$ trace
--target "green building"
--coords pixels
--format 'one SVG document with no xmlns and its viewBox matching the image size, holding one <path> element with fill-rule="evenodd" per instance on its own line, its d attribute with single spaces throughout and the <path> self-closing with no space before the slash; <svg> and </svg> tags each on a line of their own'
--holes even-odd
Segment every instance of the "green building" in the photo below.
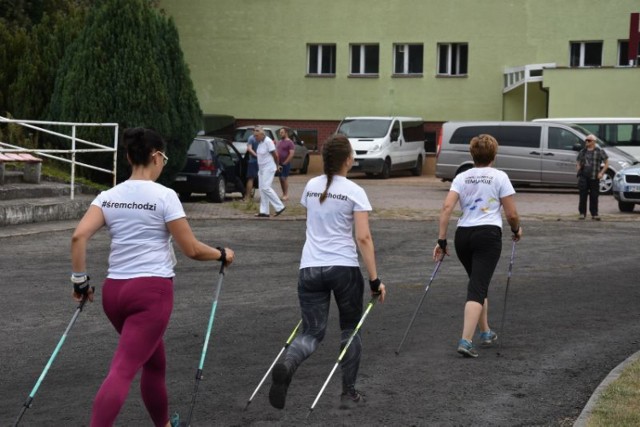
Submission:
<svg viewBox="0 0 640 427">
<path fill-rule="evenodd" d="M 204 113 L 234 115 L 238 124 L 275 122 L 300 128 L 311 139 L 324 140 L 344 116 L 383 115 L 421 116 L 426 122 L 425 131 L 434 138 L 442 122 L 452 120 L 528 120 L 545 117 L 640 117 L 640 68 L 628 60 L 633 13 L 640 12 L 639 0 L 208 0 L 160 0 L 160 6 L 174 19 L 180 32 L 181 42 Z"/>
</svg>

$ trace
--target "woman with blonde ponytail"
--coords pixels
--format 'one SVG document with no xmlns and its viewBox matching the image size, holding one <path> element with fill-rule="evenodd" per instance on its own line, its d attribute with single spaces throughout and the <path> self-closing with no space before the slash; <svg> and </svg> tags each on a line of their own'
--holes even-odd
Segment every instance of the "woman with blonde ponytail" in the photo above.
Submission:
<svg viewBox="0 0 640 427">
<path fill-rule="evenodd" d="M 274 367 L 269 398 L 271 405 L 279 409 L 284 408 L 287 390 L 293 375 L 298 366 L 314 352 L 324 337 L 327 324 L 332 292 L 339 310 L 342 349 L 363 314 L 364 279 L 360 270 L 356 245 L 360 252 L 368 275 L 372 295 L 378 294 L 380 303 L 385 300 L 386 290 L 377 273 L 374 246 L 369 226 L 368 213 L 372 209 L 364 190 L 346 177 L 353 164 L 353 150 L 345 135 L 335 134 L 323 144 L 324 175 L 310 179 L 303 192 L 301 203 L 307 210 L 306 239 L 301 258 L 298 287 L 298 292 L 304 329 L 289 346 L 283 362 Z M 355 387 L 362 349 L 361 339 L 357 333 L 341 362 L 342 374 L 342 393 L 340 399 L 340 408 L 347 409 L 362 404 L 365 400 Z M 355 242 L 353 236 L 355 226 Z"/>
</svg>

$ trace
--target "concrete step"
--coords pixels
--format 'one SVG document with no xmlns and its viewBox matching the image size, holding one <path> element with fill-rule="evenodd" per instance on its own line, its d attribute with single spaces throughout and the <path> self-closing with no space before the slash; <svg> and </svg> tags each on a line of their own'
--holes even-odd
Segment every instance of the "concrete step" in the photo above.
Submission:
<svg viewBox="0 0 640 427">
<path fill-rule="evenodd" d="M 52 221 L 74 220 L 81 218 L 95 196 L 94 194 L 85 194 L 81 192 L 81 188 L 77 185 L 72 201 L 70 197 L 71 188 L 69 184 L 44 181 L 39 184 L 13 183 L 0 186 L 0 227 L 14 225 Z"/>
<path fill-rule="evenodd" d="M 95 196 L 91 195 L 76 195 L 72 201 L 69 197 L 49 197 L 6 200 L 0 200 L 0 227 L 4 226 L 39 222 L 69 220 L 81 218 L 91 203 Z"/>
<path fill-rule="evenodd" d="M 70 197 L 71 188 L 69 184 L 53 182 L 41 181 L 41 184 L 33 184 L 18 182 L 14 182 L 3 185 L 0 185 L 0 200 L 7 200 L 33 198 L 54 197 Z M 80 187 L 76 186 L 75 194 L 80 193 Z"/>
</svg>

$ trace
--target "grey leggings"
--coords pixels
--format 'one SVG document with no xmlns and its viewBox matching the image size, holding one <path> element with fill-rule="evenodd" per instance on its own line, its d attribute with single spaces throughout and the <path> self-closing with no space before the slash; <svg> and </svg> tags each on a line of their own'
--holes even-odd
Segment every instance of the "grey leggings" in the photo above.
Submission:
<svg viewBox="0 0 640 427">
<path fill-rule="evenodd" d="M 357 325 L 362 315 L 363 305 L 364 280 L 359 267 L 332 266 L 328 267 L 313 267 L 301 269 L 299 275 L 298 290 L 303 326 L 302 333 L 296 337 L 289 347 L 285 357 L 285 363 L 294 370 L 315 351 L 325 335 L 329 313 L 331 292 L 333 292 L 338 308 L 341 333 L 341 343 L 340 350 L 344 347 L 350 335 Z M 343 388 L 354 386 L 357 376 L 362 348 L 359 332 L 354 338 L 341 362 Z"/>
</svg>

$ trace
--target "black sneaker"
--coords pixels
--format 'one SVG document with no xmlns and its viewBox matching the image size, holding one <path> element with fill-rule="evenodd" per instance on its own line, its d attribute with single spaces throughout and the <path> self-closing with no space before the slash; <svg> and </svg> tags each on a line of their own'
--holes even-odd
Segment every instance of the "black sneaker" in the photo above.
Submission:
<svg viewBox="0 0 640 427">
<path fill-rule="evenodd" d="M 288 367 L 283 363 L 277 363 L 272 372 L 272 384 L 269 393 L 269 399 L 270 403 L 274 408 L 281 409 L 285 407 L 286 396 L 289 384 L 290 384 L 292 375 Z"/>
<path fill-rule="evenodd" d="M 345 391 L 341 394 L 340 401 L 340 409 L 352 409 L 365 404 L 365 399 L 363 395 L 357 390 L 352 386 Z"/>
</svg>

